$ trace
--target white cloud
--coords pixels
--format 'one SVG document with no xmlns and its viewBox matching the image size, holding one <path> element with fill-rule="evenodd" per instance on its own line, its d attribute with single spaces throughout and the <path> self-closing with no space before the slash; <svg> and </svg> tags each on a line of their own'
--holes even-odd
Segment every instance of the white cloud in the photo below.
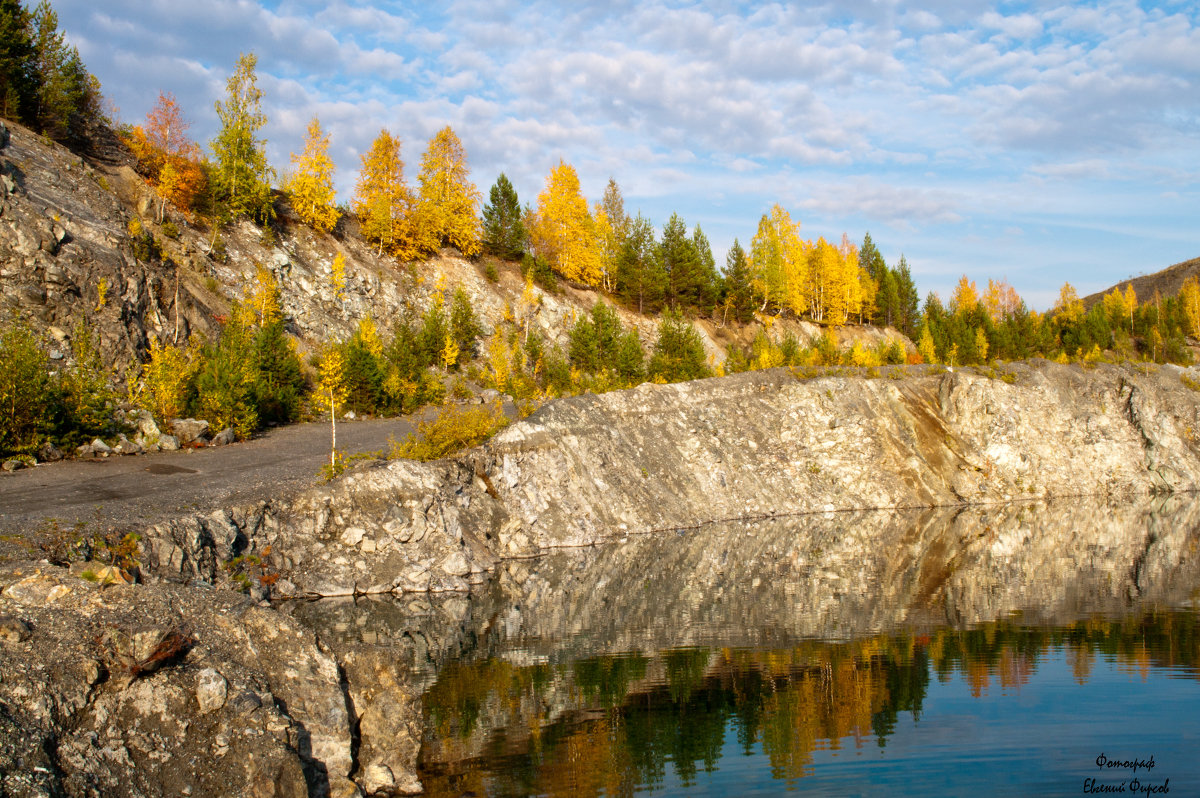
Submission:
<svg viewBox="0 0 1200 798">
<path fill-rule="evenodd" d="M 843 217 L 861 215 L 891 224 L 914 226 L 933 224 L 955 224 L 963 221 L 962 210 L 963 198 L 945 190 L 879 183 L 870 178 L 856 177 L 842 184 L 813 186 L 813 196 L 799 203 L 805 209 L 818 212 L 824 216 Z"/>
<path fill-rule="evenodd" d="M 989 11 L 983 15 L 981 21 L 984 27 L 1001 31 L 1007 37 L 1020 40 L 1029 39 L 1039 36 L 1043 31 L 1043 25 L 1041 20 L 1031 14 L 1026 13 L 1007 16 L 1001 15 L 994 11 Z"/>
<path fill-rule="evenodd" d="M 1146 9 L 1132 0 L 1096 0 L 1088 5 L 1032 2 L 1019 8 L 986 0 L 928 0 L 918 6 L 874 0 L 816 4 L 745 4 L 728 0 L 592 0 L 565 5 L 538 0 L 456 0 L 448 4 L 408 4 L 345 0 L 284 0 L 268 8 L 250 0 L 55 0 L 61 23 L 128 119 L 139 120 L 160 90 L 175 92 L 202 142 L 216 127 L 212 108 L 239 53 L 257 53 L 274 159 L 300 147 L 306 121 L 317 113 L 331 136 L 342 191 L 352 187 L 359 156 L 382 126 L 401 136 L 411 177 L 429 135 L 449 123 L 463 139 L 481 184 L 504 170 L 529 200 L 561 156 L 598 192 L 611 174 L 660 226 L 673 209 L 702 216 L 719 205 L 725 239 L 751 237 L 759 213 L 775 201 L 788 202 L 831 225 L 889 225 L 918 242 L 928 226 L 950 236 L 1040 204 L 1048 189 L 1066 214 L 1097 212 L 1087 187 L 1119 182 L 1167 221 L 1200 187 L 1200 84 L 1200 20 L 1193 4 Z M 1190 234 L 1171 234 L 1166 221 L 1147 225 L 1141 251 Z M 1030 246 L 1020 257 L 1054 257 L 1033 226 L 1018 219 Z M 930 242 L 907 249 L 950 264 L 955 256 Z M 980 236 L 992 248 L 980 263 L 1001 259 L 994 237 Z"/>
</svg>

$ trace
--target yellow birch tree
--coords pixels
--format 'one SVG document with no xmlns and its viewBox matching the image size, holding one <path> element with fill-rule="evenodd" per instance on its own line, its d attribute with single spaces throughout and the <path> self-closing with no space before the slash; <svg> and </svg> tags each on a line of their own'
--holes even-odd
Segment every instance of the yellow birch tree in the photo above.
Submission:
<svg viewBox="0 0 1200 798">
<path fill-rule="evenodd" d="M 1194 337 L 1200 334 L 1200 280 L 1194 275 L 1185 281 L 1179 295 L 1187 323 L 1187 333 Z"/>
<path fill-rule="evenodd" d="M 567 279 L 593 286 L 601 285 L 603 273 L 594 220 L 589 212 L 587 202 L 581 192 L 578 176 L 573 166 L 561 161 L 547 177 L 545 189 L 539 194 L 537 211 L 533 216 L 529 233 L 534 252 L 546 258 L 554 270 Z"/>
<path fill-rule="evenodd" d="M 793 222 L 788 212 L 776 203 L 769 213 L 762 216 L 756 234 L 752 240 L 749 256 L 752 286 L 762 301 L 760 310 L 765 311 L 770 304 L 789 309 L 798 315 L 811 310 L 804 288 L 809 276 L 808 263 L 808 243 L 799 238 L 799 223 Z"/>
<path fill-rule="evenodd" d="M 331 475 L 337 473 L 336 418 L 338 405 L 346 403 L 347 391 L 344 359 L 340 348 L 336 346 L 329 346 L 324 353 L 319 370 L 320 379 L 318 390 L 321 404 L 329 407 L 331 422 L 331 460 L 330 465 Z"/>
<path fill-rule="evenodd" d="M 376 243 L 381 254 L 384 250 L 405 260 L 413 256 L 409 236 L 403 234 L 402 228 L 412 205 L 412 195 L 404 181 L 400 142 L 384 129 L 374 141 L 370 150 L 362 156 L 362 163 L 352 202 L 352 209 L 361 222 L 363 236 L 368 240 Z"/>
<path fill-rule="evenodd" d="M 479 213 L 481 194 L 470 179 L 465 149 L 456 134 L 448 125 L 437 133 L 430 142 L 422 160 L 416 211 L 410 230 L 413 248 L 424 254 L 431 254 L 444 244 L 452 246 L 468 257 L 478 254 L 482 245 Z"/>
<path fill-rule="evenodd" d="M 334 165 L 328 154 L 330 138 L 322 132 L 318 118 L 314 117 L 309 124 L 303 154 L 292 153 L 291 160 L 295 171 L 284 188 L 291 194 L 293 207 L 303 222 L 319 232 L 331 232 L 340 216 L 336 206 L 336 193 L 333 185 Z"/>
</svg>

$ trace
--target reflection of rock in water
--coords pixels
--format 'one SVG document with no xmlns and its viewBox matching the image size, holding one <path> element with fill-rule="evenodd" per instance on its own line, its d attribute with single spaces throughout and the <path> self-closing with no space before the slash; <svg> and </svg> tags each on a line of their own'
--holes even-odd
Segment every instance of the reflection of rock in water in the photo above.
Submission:
<svg viewBox="0 0 1200 798">
<path fill-rule="evenodd" d="M 441 663 L 466 657 L 504 655 L 520 661 L 556 661 L 573 656 L 696 645 L 764 646 L 802 638 L 842 639 L 876 633 L 905 623 L 962 625 L 994 619 L 1018 610 L 1035 611 L 1048 620 L 1067 620 L 1082 612 L 1120 609 L 1136 598 L 1178 604 L 1200 580 L 1200 564 L 1192 553 L 1200 531 L 1200 505 L 1181 497 L 1116 506 L 1083 500 L 979 508 L 843 513 L 704 527 L 677 533 L 631 537 L 620 543 L 554 551 L 538 559 L 504 561 L 496 578 L 468 598 L 461 595 L 332 600 L 297 605 L 292 611 L 333 644 L 389 648 L 395 662 L 428 678 Z"/>
<path fill-rule="evenodd" d="M 1019 609 L 1036 608 L 1051 617 L 1069 617 L 1079 610 L 1121 606 L 1128 597 L 1184 598 L 1198 571 L 1189 548 L 1196 538 L 1200 507 L 1175 499 L 1166 507 L 1148 503 L 1132 506 L 1060 502 L 1049 505 L 1008 505 L 982 509 L 837 514 L 705 528 L 677 535 L 632 538 L 623 545 L 560 551 L 540 560 L 505 563 L 499 585 L 509 604 L 491 630 L 512 645 L 546 657 L 565 646 L 583 651 L 651 650 L 679 645 L 763 645 L 802 637 L 845 638 L 878 632 L 906 622 L 963 624 L 989 620 Z"/>
</svg>

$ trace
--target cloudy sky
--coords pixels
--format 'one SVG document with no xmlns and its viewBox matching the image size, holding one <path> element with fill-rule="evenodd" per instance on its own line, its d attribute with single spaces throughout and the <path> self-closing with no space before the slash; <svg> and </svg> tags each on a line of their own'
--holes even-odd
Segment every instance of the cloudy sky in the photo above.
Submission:
<svg viewBox="0 0 1200 798">
<path fill-rule="evenodd" d="M 761 215 L 777 201 L 801 222 L 804 238 L 871 235 L 889 262 L 906 255 L 921 290 L 948 294 L 958 276 L 1007 278 L 1034 308 L 1047 308 L 1066 279 L 1084 293 L 1200 255 L 1200 8 L 1194 0 L 994 3 L 975 0 L 934 0 L 923 7 L 894 0 L 854 0 L 766 5 L 732 0 L 674 0 L 387 2 L 278 0 L 53 0 L 63 28 L 126 122 L 141 122 L 161 91 L 176 94 L 200 143 L 207 144 L 217 125 L 214 109 L 240 52 L 258 55 L 271 162 L 285 169 L 314 113 L 331 135 L 341 197 L 349 200 L 362 154 L 383 126 L 401 138 L 410 181 L 431 135 L 449 123 L 467 147 L 475 181 L 484 194 L 503 170 L 525 201 L 533 201 L 560 158 L 576 166 L 589 199 L 599 198 L 610 175 L 621 185 L 629 212 L 640 210 L 660 228 L 673 212 L 706 230 L 719 260 L 735 237 L 748 245 Z"/>
</svg>

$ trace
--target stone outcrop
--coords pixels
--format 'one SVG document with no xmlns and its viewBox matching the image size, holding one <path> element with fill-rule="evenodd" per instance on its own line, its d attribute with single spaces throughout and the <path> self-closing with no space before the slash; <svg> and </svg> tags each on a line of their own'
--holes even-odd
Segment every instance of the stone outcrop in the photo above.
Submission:
<svg viewBox="0 0 1200 798">
<path fill-rule="evenodd" d="M 546 550 L 722 521 L 857 510 L 1016 502 L 1079 495 L 1122 497 L 1200 489 L 1200 395 L 1185 385 L 1176 367 L 1102 366 L 1089 371 L 1042 362 L 988 374 L 910 366 L 872 380 L 840 375 L 800 379 L 785 369 L 560 400 L 500 432 L 487 444 L 450 460 L 428 463 L 401 461 L 371 463 L 326 486 L 239 510 L 166 523 L 145 535 L 147 572 L 169 579 L 216 579 L 228 558 L 270 550 L 267 560 L 290 591 L 322 596 L 460 590 L 482 580 L 500 558 L 534 556 Z"/>
<path fill-rule="evenodd" d="M 0 639 L 0 787 L 6 795 L 243 795 L 264 796 L 352 795 L 352 722 L 336 661 L 318 645 L 313 633 L 279 613 L 238 594 L 168 585 L 100 585 L 102 581 L 43 564 L 5 568 L 0 575 L 0 609 L 11 632 Z"/>
</svg>

